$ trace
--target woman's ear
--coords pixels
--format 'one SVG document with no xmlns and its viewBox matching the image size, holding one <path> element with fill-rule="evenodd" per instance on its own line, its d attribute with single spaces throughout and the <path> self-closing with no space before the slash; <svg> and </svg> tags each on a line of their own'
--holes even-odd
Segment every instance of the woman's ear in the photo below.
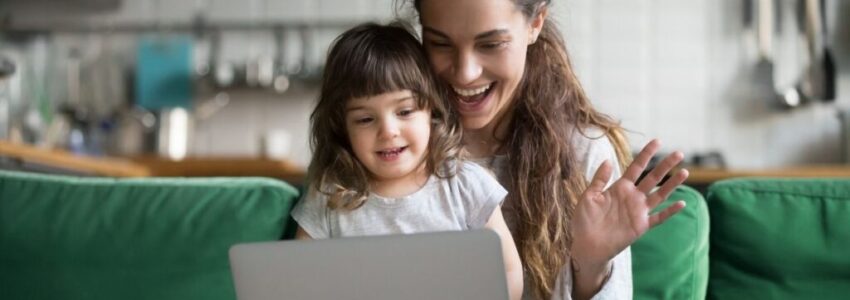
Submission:
<svg viewBox="0 0 850 300">
<path fill-rule="evenodd" d="M 535 43 L 540 33 L 545 22 L 546 18 L 548 14 L 548 6 L 545 5 L 545 2 L 542 2 L 535 16 L 533 16 L 529 25 L 529 45 Z"/>
</svg>

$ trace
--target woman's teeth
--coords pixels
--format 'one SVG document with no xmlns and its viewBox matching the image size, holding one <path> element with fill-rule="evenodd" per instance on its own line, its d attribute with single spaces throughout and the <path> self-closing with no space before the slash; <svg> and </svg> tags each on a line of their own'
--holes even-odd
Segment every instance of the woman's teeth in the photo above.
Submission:
<svg viewBox="0 0 850 300">
<path fill-rule="evenodd" d="M 491 85 L 487 85 L 479 88 L 473 89 L 462 89 L 455 87 L 453 87 L 454 90 L 458 95 L 466 97 L 474 96 L 485 92 L 489 89 Z"/>
</svg>

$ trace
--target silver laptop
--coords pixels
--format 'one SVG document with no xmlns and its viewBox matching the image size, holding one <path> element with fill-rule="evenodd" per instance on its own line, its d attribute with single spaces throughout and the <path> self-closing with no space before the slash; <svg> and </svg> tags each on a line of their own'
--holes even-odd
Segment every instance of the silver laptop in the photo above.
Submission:
<svg viewBox="0 0 850 300">
<path fill-rule="evenodd" d="M 230 262 L 238 300 L 293 299 L 459 299 L 509 299 L 499 237 L 491 230 L 466 231 L 333 239 L 305 241 L 283 241 L 234 245 L 230 250 Z"/>
</svg>

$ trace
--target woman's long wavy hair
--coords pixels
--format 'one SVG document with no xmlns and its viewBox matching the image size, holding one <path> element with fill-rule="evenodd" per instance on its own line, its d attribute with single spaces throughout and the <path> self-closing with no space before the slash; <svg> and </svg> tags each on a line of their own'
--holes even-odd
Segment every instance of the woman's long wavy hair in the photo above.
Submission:
<svg viewBox="0 0 850 300">
<path fill-rule="evenodd" d="M 446 101 L 447 93 L 446 87 L 441 85 L 431 70 L 425 53 L 409 26 L 398 21 L 388 25 L 369 23 L 360 25 L 346 31 L 335 40 L 326 60 L 318 103 L 311 115 L 311 145 L 313 156 L 308 171 L 309 188 L 329 196 L 328 206 L 332 209 L 340 208 L 350 210 L 358 208 L 364 204 L 369 194 L 370 173 L 354 154 L 346 128 L 345 115 L 347 104 L 351 99 L 378 95 L 389 92 L 410 90 L 416 99 L 417 108 L 429 110 L 431 114 L 431 133 L 424 163 L 428 172 L 444 178 L 455 175 L 456 168 L 448 168 L 445 162 L 459 157 L 462 143 L 460 125 Z"/>
<path fill-rule="evenodd" d="M 506 218 L 513 220 L 513 236 L 524 266 L 531 293 L 538 299 L 550 298 L 561 270 L 569 260 L 571 243 L 570 224 L 577 201 L 588 184 L 583 173 L 579 169 L 571 138 L 574 133 L 586 135 L 585 130 L 594 127 L 601 129 L 614 147 L 622 169 L 630 162 L 629 147 L 622 128 L 618 122 L 594 109 L 573 70 L 562 35 L 553 22 L 547 18 L 536 41 L 528 46 L 524 74 L 512 101 L 513 116 L 508 120 L 498 120 L 508 126 L 507 136 L 501 137 L 500 151 L 507 154 L 507 174 L 503 174 L 509 193 L 507 203 L 512 209 L 505 210 Z M 529 22 L 540 13 L 541 8 L 550 6 L 552 0 L 511 0 L 523 13 Z M 414 8 L 421 13 L 421 0 L 414 0 Z"/>
</svg>

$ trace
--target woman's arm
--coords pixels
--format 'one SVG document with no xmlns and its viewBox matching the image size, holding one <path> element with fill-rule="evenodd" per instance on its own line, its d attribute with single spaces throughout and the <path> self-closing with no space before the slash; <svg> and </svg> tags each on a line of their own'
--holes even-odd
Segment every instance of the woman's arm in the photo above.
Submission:
<svg viewBox="0 0 850 300">
<path fill-rule="evenodd" d="M 519 299 L 522 297 L 523 285 L 523 273 L 521 261 L 512 236 L 506 224 L 502 214 L 501 207 L 497 207 L 484 227 L 495 231 L 499 236 L 501 241 L 508 284 L 510 299 Z"/>
<path fill-rule="evenodd" d="M 672 176 L 658 189 L 654 190 L 655 186 L 684 158 L 681 152 L 673 152 L 663 160 L 638 183 L 638 179 L 647 166 L 650 159 L 660 147 L 660 142 L 652 140 L 638 155 L 625 171 L 622 177 L 606 189 L 606 184 L 611 176 L 612 168 L 611 162 L 606 162 L 601 165 L 578 203 L 572 224 L 573 242 L 571 249 L 573 269 L 573 287 L 572 294 L 575 299 L 589 299 L 600 290 L 611 270 L 612 259 L 651 228 L 661 223 L 684 207 L 684 202 L 680 201 L 655 214 L 650 214 L 651 210 L 667 198 L 672 191 L 688 177 L 687 171 L 683 170 Z"/>
</svg>

